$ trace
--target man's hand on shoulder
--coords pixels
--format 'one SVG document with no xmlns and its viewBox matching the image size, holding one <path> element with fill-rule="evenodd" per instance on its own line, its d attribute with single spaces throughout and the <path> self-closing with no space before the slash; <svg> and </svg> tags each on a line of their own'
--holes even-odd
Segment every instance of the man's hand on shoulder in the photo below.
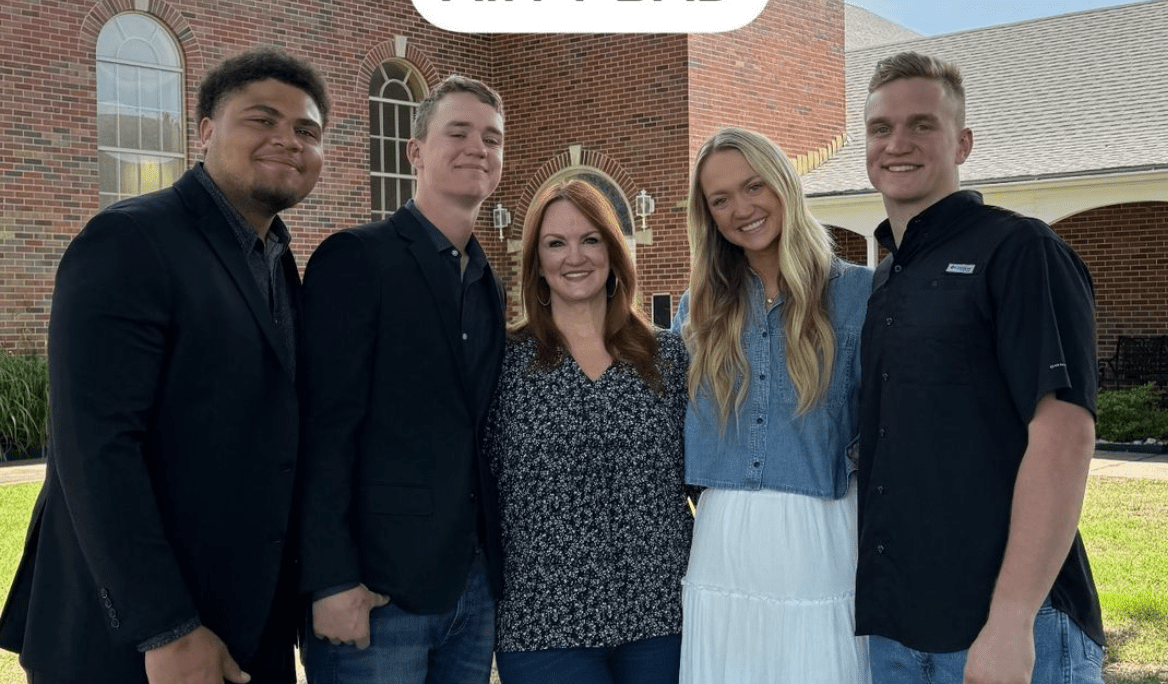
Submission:
<svg viewBox="0 0 1168 684">
<path fill-rule="evenodd" d="M 370 644 L 369 612 L 374 608 L 386 605 L 390 602 L 389 597 L 368 590 L 362 583 L 355 587 L 315 601 L 312 608 L 313 618 L 313 630 L 316 637 L 329 640 L 333 644 L 352 644 L 358 649 L 366 649 Z"/>
<path fill-rule="evenodd" d="M 149 684 L 222 684 L 223 680 L 240 684 L 250 681 L 250 675 L 242 671 L 229 653 L 224 643 L 206 627 L 201 626 L 184 636 L 163 646 L 145 652 L 145 668 Z"/>
</svg>

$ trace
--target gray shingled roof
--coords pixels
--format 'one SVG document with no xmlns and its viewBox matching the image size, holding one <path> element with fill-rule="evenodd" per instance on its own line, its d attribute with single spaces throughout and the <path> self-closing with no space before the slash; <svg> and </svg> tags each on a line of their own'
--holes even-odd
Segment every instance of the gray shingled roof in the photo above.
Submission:
<svg viewBox="0 0 1168 684">
<path fill-rule="evenodd" d="M 835 157 L 803 178 L 808 195 L 833 195 L 872 191 L 864 166 L 863 108 L 869 76 L 878 59 L 908 49 L 956 62 L 964 75 L 967 98 L 967 124 L 974 131 L 974 150 L 960 172 L 965 185 L 1102 174 L 1168 168 L 1168 0 L 1151 1 L 855 50 L 846 53 L 847 142 Z"/>
<path fill-rule="evenodd" d="M 849 51 L 921 38 L 920 34 L 875 14 L 864 8 L 850 4 L 845 4 L 845 51 Z"/>
</svg>

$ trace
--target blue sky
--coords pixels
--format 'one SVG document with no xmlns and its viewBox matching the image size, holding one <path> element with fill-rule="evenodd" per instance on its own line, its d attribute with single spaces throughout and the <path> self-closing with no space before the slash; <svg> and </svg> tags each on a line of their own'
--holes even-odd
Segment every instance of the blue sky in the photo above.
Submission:
<svg viewBox="0 0 1168 684">
<path fill-rule="evenodd" d="M 1099 8 L 1133 3 L 1129 0 L 872 0 L 845 0 L 850 4 L 856 5 L 925 36 L 930 36 Z"/>
</svg>

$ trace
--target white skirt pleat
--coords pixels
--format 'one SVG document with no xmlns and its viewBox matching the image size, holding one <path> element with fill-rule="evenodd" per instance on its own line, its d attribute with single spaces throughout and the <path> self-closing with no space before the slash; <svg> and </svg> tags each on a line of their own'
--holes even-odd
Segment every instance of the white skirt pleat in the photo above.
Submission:
<svg viewBox="0 0 1168 684">
<path fill-rule="evenodd" d="M 854 636 L 854 585 L 857 556 L 857 508 L 854 482 L 845 499 L 833 500 L 773 491 L 707 490 L 700 496 L 688 569 L 683 582 L 683 636 L 681 684 L 870 684 L 867 638 Z"/>
</svg>

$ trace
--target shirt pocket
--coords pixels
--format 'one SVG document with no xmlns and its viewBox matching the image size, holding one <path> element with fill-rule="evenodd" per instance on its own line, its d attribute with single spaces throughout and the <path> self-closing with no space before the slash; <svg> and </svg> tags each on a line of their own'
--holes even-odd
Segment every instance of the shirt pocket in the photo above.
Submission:
<svg viewBox="0 0 1168 684">
<path fill-rule="evenodd" d="M 833 362 L 832 377 L 825 399 L 825 405 L 835 408 L 843 406 L 849 402 L 853 390 L 858 387 L 859 378 L 855 377 L 856 357 L 859 353 L 861 329 L 840 328 L 836 330 L 836 354 Z"/>
<path fill-rule="evenodd" d="M 978 278 L 958 275 L 940 277 L 927 281 L 909 298 L 902 316 L 896 352 L 907 360 L 902 371 L 904 380 L 912 384 L 927 385 L 970 385 L 971 358 L 975 341 L 986 332 L 977 302 Z"/>
</svg>

